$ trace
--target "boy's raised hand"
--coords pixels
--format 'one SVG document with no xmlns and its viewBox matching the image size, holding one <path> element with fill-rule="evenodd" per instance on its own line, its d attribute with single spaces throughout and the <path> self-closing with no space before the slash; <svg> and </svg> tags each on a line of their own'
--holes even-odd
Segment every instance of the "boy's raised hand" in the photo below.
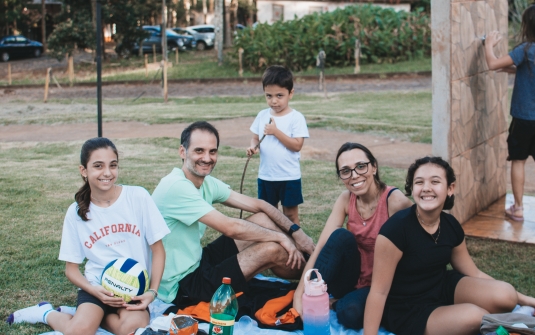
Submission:
<svg viewBox="0 0 535 335">
<path fill-rule="evenodd" d="M 251 156 L 259 152 L 259 148 L 257 146 L 253 146 L 246 149 L 247 156 Z"/>
<path fill-rule="evenodd" d="M 269 123 L 265 125 L 264 134 L 267 135 L 274 135 L 277 130 L 278 130 L 275 122 L 274 118 L 270 118 L 270 123 Z"/>
</svg>

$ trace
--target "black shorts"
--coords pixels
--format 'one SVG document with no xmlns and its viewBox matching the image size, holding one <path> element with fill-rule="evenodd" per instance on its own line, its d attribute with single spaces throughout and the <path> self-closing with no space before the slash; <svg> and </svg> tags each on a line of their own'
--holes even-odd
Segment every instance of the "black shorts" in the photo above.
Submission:
<svg viewBox="0 0 535 335">
<path fill-rule="evenodd" d="M 84 303 L 91 303 L 98 306 L 104 311 L 104 315 L 113 314 L 117 314 L 117 312 L 118 308 L 110 306 L 105 304 L 99 299 L 85 291 L 81 289 L 78 290 L 77 303 L 77 307 Z M 149 312 L 148 306 L 147 308 L 147 312 Z"/>
<path fill-rule="evenodd" d="M 233 239 L 222 235 L 214 241 L 203 248 L 201 260 L 198 268 L 180 280 L 178 293 L 173 303 L 180 308 L 182 306 L 195 305 L 202 301 L 209 302 L 217 289 L 222 283 L 223 276 L 231 278 L 231 285 L 236 293 L 241 292 L 246 293 L 248 289 L 246 280 L 239 265 L 237 258 L 239 251 Z"/>
<path fill-rule="evenodd" d="M 430 315 L 437 307 L 454 305 L 454 296 L 456 287 L 459 281 L 466 276 L 454 270 L 448 270 L 445 275 L 442 282 L 442 287 L 438 299 L 434 301 L 419 303 L 408 301 L 404 303 L 386 305 L 382 320 L 382 324 L 388 330 L 398 335 L 423 335 Z"/>
<path fill-rule="evenodd" d="M 508 156 L 507 160 L 526 160 L 531 155 L 535 160 L 535 121 L 513 118 L 509 128 L 509 134 L 507 139 L 509 156 Z"/>
<path fill-rule="evenodd" d="M 264 200 L 272 205 L 272 206 L 277 207 L 279 202 L 285 207 L 293 207 L 303 203 L 301 179 L 284 181 L 268 181 L 258 178 L 258 198 Z"/>
</svg>

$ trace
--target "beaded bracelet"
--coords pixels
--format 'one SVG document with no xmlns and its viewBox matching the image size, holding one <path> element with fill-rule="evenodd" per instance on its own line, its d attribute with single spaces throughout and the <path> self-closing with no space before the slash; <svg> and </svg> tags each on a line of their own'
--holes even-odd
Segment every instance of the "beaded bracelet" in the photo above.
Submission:
<svg viewBox="0 0 535 335">
<path fill-rule="evenodd" d="M 150 289 L 146 291 L 152 293 L 154 298 L 153 301 L 155 300 L 158 295 L 158 292 L 157 291 L 153 289 Z"/>
</svg>

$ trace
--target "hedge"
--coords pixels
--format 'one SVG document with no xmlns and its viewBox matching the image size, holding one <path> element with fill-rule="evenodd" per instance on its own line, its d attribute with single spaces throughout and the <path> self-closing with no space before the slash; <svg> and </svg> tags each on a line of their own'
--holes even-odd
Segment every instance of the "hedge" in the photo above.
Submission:
<svg viewBox="0 0 535 335">
<path fill-rule="evenodd" d="M 354 64 L 355 39 L 359 39 L 361 44 L 361 62 L 368 63 L 394 62 L 429 56 L 431 52 L 431 39 L 430 18 L 421 10 L 410 12 L 401 11 L 397 12 L 392 9 L 385 9 L 371 5 L 354 5 L 321 14 L 316 13 L 289 21 L 279 21 L 272 24 L 259 24 L 254 28 L 247 28 L 239 32 L 235 39 L 233 53 L 237 56 L 239 48 L 244 48 L 243 66 L 254 72 L 260 71 L 273 64 L 284 65 L 295 71 L 313 67 L 316 63 L 316 56 L 321 48 L 326 52 L 326 66 L 345 66 Z"/>
</svg>

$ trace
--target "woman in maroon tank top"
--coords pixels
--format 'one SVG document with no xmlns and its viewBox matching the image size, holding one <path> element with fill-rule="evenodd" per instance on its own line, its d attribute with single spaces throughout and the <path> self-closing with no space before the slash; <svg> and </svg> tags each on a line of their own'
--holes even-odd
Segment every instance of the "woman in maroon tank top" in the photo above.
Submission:
<svg viewBox="0 0 535 335">
<path fill-rule="evenodd" d="M 321 234 L 314 252 L 308 261 L 303 273 L 312 268 L 317 268 L 328 286 L 328 291 L 333 297 L 332 308 L 336 311 L 339 323 L 349 328 L 356 329 L 362 328 L 365 303 L 371 282 L 374 246 L 380 228 L 389 217 L 398 211 L 411 206 L 412 202 L 397 188 L 388 186 L 380 180 L 378 163 L 371 151 L 361 144 L 347 142 L 338 151 L 335 163 L 337 175 L 347 188 L 338 198 Z M 303 277 L 294 295 L 294 308 L 302 315 L 301 300 L 304 288 Z M 342 228 L 347 217 L 347 229 Z"/>
</svg>

